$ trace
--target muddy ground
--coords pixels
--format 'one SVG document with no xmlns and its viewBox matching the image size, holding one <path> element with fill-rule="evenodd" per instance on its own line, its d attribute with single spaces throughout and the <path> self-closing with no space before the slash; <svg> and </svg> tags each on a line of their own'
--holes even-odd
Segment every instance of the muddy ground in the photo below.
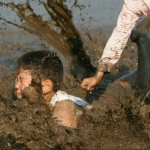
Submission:
<svg viewBox="0 0 150 150">
<path fill-rule="evenodd" d="M 63 89 L 74 95 L 85 98 L 89 103 L 93 104 L 93 108 L 90 110 L 85 110 L 79 121 L 77 130 L 58 126 L 51 117 L 51 113 L 43 101 L 32 105 L 28 104 L 26 100 L 19 101 L 17 105 L 13 104 L 15 98 L 13 96 L 13 85 L 15 74 L 15 63 L 17 58 L 24 53 L 31 50 L 37 50 L 39 47 L 30 48 L 29 44 L 22 44 L 17 42 L 15 43 L 1 43 L 1 58 L 5 58 L 6 64 L 1 66 L 0 91 L 0 149 L 3 150 L 49 150 L 47 149 L 54 150 L 99 150 L 101 149 L 106 150 L 111 149 L 115 150 L 144 149 L 149 149 L 150 147 L 149 124 L 147 119 L 146 121 L 135 113 L 135 116 L 132 112 L 131 107 L 132 103 L 127 100 L 129 98 L 133 98 L 132 90 L 122 90 L 126 92 L 126 98 L 124 98 L 124 94 L 121 89 L 113 85 L 109 86 L 107 85 L 119 77 L 129 72 L 137 67 L 137 49 L 136 45 L 129 41 L 125 49 L 121 59 L 118 64 L 115 65 L 110 74 L 106 74 L 102 82 L 91 95 L 88 94 L 80 88 L 80 81 L 69 76 L 71 75 L 65 76 L 62 88 Z M 99 37 L 94 37 L 94 29 L 91 35 L 93 39 L 89 41 L 83 36 L 84 41 L 84 46 L 87 47 L 87 53 L 90 57 L 93 65 L 97 66 L 97 61 L 107 40 L 104 33 L 100 31 Z M 119 93 L 120 97 L 118 103 L 111 101 L 114 93 Z M 113 111 L 109 109 L 111 106 L 107 108 L 105 104 L 106 101 L 115 108 Z M 139 107 L 135 105 L 135 110 L 139 111 Z M 16 50 L 16 55 L 13 54 Z M 41 43 L 38 44 L 42 47 Z M 98 48 L 102 50 L 98 51 Z"/>
<path fill-rule="evenodd" d="M 17 59 L 25 53 L 31 51 L 45 49 L 51 49 L 55 46 L 54 52 L 57 49 L 68 56 L 72 56 L 68 52 L 69 47 L 62 42 L 67 37 L 79 37 L 78 32 L 72 23 L 72 18 L 69 11 L 60 3 L 63 1 L 57 1 L 60 5 L 55 4 L 56 8 L 54 20 L 58 23 L 62 22 L 62 29 L 64 29 L 61 36 L 55 32 L 52 31 L 48 21 L 44 22 L 39 16 L 36 16 L 30 5 L 14 5 L 15 11 L 17 11 L 21 18 L 20 21 L 24 20 L 27 23 L 20 25 L 22 26 L 14 25 L 34 34 L 33 35 L 21 30 L 13 32 L 14 31 L 0 30 L 0 110 L 0 150 L 102 150 L 100 149 L 107 150 L 111 149 L 115 150 L 144 149 L 150 149 L 150 130 L 149 116 L 150 108 L 149 104 L 139 105 L 138 101 L 139 99 L 134 97 L 134 90 L 128 89 L 124 89 L 111 83 L 119 77 L 137 68 L 137 49 L 136 45 L 129 41 L 125 49 L 119 62 L 114 67 L 111 72 L 106 74 L 100 85 L 96 87 L 92 94 L 88 94 L 80 88 L 80 84 L 81 80 L 72 77 L 67 68 L 71 58 L 66 59 L 59 54 L 63 62 L 65 69 L 64 81 L 62 85 L 62 89 L 73 95 L 81 97 L 94 106 L 91 110 L 85 110 L 83 114 L 79 120 L 77 129 L 72 129 L 58 126 L 51 116 L 51 113 L 49 109 L 42 100 L 34 104 L 28 104 L 26 99 L 24 99 L 17 101 L 13 93 L 13 88 L 16 64 Z M 84 29 L 79 30 L 86 52 L 90 57 L 92 63 L 96 68 L 99 60 L 108 37 L 104 36 L 106 32 L 99 28 L 91 28 L 87 31 L 83 26 Z M 26 15 L 26 8 L 32 14 Z M 40 41 L 38 37 L 43 37 L 44 41 Z M 68 24 L 65 24 L 67 15 Z M 51 8 L 55 8 L 51 5 L 47 5 Z M 12 24 L 4 19 L 3 20 L 5 22 Z M 49 11 L 50 16 L 54 14 Z M 63 18 L 65 13 L 65 22 Z M 76 7 L 80 7 L 75 3 Z M 95 22 L 90 18 L 93 23 Z M 4 5 L 8 7 L 5 3 Z M 67 32 L 71 30 L 72 32 Z"/>
</svg>

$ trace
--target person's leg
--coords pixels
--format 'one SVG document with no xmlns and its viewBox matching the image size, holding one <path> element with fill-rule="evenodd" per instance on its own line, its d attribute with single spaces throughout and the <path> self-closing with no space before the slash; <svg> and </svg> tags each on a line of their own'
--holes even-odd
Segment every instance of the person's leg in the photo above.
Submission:
<svg viewBox="0 0 150 150">
<path fill-rule="evenodd" d="M 123 76 L 117 79 L 114 83 L 115 84 L 121 85 L 122 87 L 129 88 L 133 87 L 135 84 L 137 72 L 137 70 L 135 70 L 131 72 L 127 74 L 126 74 Z"/>
<path fill-rule="evenodd" d="M 138 50 L 138 65 L 136 81 L 135 86 L 136 90 L 141 93 L 146 92 L 150 89 L 150 41 L 146 35 L 145 34 L 141 34 L 136 31 L 133 30 L 131 36 L 131 40 L 137 44 Z"/>
</svg>

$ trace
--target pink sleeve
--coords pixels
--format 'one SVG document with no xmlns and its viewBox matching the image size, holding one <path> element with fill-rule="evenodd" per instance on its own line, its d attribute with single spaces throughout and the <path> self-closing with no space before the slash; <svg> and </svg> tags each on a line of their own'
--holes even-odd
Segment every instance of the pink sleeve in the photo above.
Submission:
<svg viewBox="0 0 150 150">
<path fill-rule="evenodd" d="M 127 4 L 124 4 L 124 5 L 120 14 L 118 18 L 117 25 L 114 30 L 106 45 L 101 58 L 100 57 L 98 69 L 99 71 L 108 72 L 109 72 L 114 64 L 118 61 L 121 55 L 124 48 L 125 47 L 130 35 L 133 28 L 137 19 L 141 16 L 142 16 L 142 14 L 136 13 L 132 9 L 132 12 L 129 8 Z M 134 7 L 135 9 L 137 8 L 135 7 Z"/>
</svg>

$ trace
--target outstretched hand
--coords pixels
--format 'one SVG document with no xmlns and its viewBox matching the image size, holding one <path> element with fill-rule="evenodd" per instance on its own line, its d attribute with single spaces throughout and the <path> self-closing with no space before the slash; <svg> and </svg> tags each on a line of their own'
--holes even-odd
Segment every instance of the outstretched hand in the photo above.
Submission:
<svg viewBox="0 0 150 150">
<path fill-rule="evenodd" d="M 81 88 L 89 92 L 90 93 L 92 93 L 92 91 L 96 85 L 98 85 L 101 81 L 103 77 L 104 73 L 105 72 L 99 72 L 101 71 L 97 72 L 93 77 L 86 78 L 84 79 L 83 80 L 80 86 L 81 86 Z"/>
</svg>

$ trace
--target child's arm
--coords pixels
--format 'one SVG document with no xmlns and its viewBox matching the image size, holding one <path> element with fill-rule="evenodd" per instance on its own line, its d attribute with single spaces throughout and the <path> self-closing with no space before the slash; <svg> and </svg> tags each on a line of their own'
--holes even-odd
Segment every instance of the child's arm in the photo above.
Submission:
<svg viewBox="0 0 150 150">
<path fill-rule="evenodd" d="M 121 12 L 118 18 L 117 25 L 114 30 L 105 47 L 103 52 L 102 56 L 99 61 L 99 66 L 98 66 L 96 74 L 93 77 L 87 78 L 84 79 L 81 84 L 81 88 L 90 92 L 94 89 L 94 87 L 100 83 L 104 75 L 104 72 L 110 72 L 111 69 L 114 64 L 117 63 L 127 42 L 133 28 L 137 19 L 141 16 L 144 15 L 138 10 L 144 9 L 142 5 L 143 5 L 143 1 L 141 0 L 137 1 L 129 0 L 128 1 L 126 0 Z"/>
<path fill-rule="evenodd" d="M 98 71 L 106 72 L 110 72 L 111 69 L 114 64 L 117 63 L 120 58 L 121 55 L 124 48 L 125 47 L 136 21 L 139 17 L 143 15 L 140 10 L 143 8 L 142 5 L 142 1 L 140 0 L 139 2 L 137 1 L 135 2 L 131 0 L 131 1 L 128 0 L 124 5 L 120 14 L 118 18 L 117 25 L 114 30 L 107 43 L 104 49 L 103 54 L 99 61 L 99 64 Z"/>
<path fill-rule="evenodd" d="M 75 128 L 77 127 L 77 118 L 75 114 L 75 105 L 72 101 L 68 100 L 63 100 L 65 101 L 57 102 L 52 111 L 54 119 L 55 117 L 58 122 L 58 124 L 68 127 Z"/>
</svg>

